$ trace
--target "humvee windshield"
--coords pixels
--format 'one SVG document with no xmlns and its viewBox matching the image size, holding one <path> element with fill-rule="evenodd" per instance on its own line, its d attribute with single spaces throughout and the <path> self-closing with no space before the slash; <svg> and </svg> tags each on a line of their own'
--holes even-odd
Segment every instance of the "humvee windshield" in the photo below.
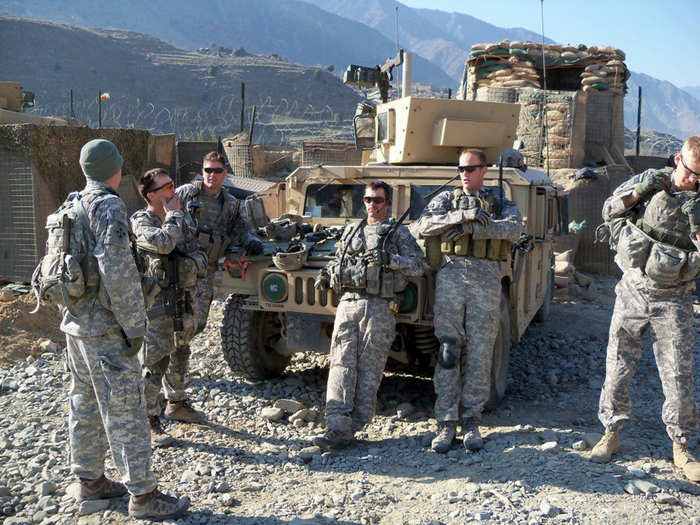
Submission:
<svg viewBox="0 0 700 525">
<path fill-rule="evenodd" d="M 411 184 L 410 201 L 410 209 L 409 218 L 413 220 L 417 219 L 429 202 L 429 199 L 425 199 L 426 196 L 438 189 L 441 185 L 415 185 Z M 448 191 L 452 188 L 445 188 L 445 191 Z"/>
<path fill-rule="evenodd" d="M 363 200 L 365 186 L 361 184 L 312 184 L 307 187 L 304 209 L 304 215 L 313 217 L 334 218 L 353 218 L 364 217 L 366 214 Z"/>
</svg>

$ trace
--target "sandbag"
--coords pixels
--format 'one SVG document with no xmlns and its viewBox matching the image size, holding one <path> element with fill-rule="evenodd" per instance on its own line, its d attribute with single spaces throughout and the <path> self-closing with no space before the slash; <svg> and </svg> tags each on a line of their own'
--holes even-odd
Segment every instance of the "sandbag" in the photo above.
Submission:
<svg viewBox="0 0 700 525">
<path fill-rule="evenodd" d="M 555 262 L 566 262 L 572 264 L 574 263 L 574 259 L 575 255 L 573 250 L 569 249 L 562 252 L 554 252 Z"/>
<path fill-rule="evenodd" d="M 605 82 L 603 78 L 599 76 L 592 76 L 590 77 L 582 78 L 581 83 L 584 85 L 591 85 L 595 83 Z"/>
</svg>

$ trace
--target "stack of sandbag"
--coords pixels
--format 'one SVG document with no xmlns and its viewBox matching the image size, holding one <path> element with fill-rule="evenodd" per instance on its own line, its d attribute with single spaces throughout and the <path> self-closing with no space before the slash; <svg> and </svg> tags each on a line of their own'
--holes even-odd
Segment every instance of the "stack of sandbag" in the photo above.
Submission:
<svg viewBox="0 0 700 525">
<path fill-rule="evenodd" d="M 473 94 L 474 89 L 486 87 L 541 88 L 541 71 L 543 67 L 552 68 L 583 67 L 584 71 L 581 75 L 581 87 L 584 91 L 597 90 L 623 94 L 629 73 L 624 63 L 625 55 L 621 50 L 608 46 L 583 46 L 548 44 L 544 45 L 528 41 L 524 42 L 503 40 L 496 43 L 484 43 L 476 44 L 471 47 L 469 59 L 467 95 Z"/>
<path fill-rule="evenodd" d="M 554 275 L 554 296 L 573 296 L 591 299 L 593 295 L 593 279 L 589 276 L 577 271 L 574 265 L 574 261 L 575 253 L 573 248 L 562 252 L 555 252 Z"/>
</svg>

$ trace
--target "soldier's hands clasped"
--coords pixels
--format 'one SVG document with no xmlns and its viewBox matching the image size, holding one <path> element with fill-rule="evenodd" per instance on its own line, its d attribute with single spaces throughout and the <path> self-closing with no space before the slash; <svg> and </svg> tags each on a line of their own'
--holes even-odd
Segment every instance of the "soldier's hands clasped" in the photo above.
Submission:
<svg viewBox="0 0 700 525">
<path fill-rule="evenodd" d="M 459 224 L 454 227 L 446 232 L 445 231 L 445 236 L 447 240 L 452 242 L 456 241 L 463 236 L 465 232 L 462 224 Z"/>
<path fill-rule="evenodd" d="M 387 252 L 379 248 L 375 248 L 370 250 L 363 256 L 366 263 L 371 266 L 388 266 L 390 262 L 390 254 Z"/>
<path fill-rule="evenodd" d="M 463 211 L 465 221 L 475 221 L 479 223 L 483 226 L 488 225 L 491 219 L 491 215 L 483 210 L 479 208 L 472 208 L 467 210 Z"/>
<path fill-rule="evenodd" d="M 690 225 L 690 229 L 691 233 L 695 233 L 700 231 L 700 198 L 693 198 L 695 199 L 690 199 L 683 203 L 681 207 L 681 211 L 688 216 L 689 221 Z"/>
<path fill-rule="evenodd" d="M 634 191 L 641 199 L 645 199 L 650 196 L 659 191 L 666 190 L 670 187 L 670 178 L 662 172 L 656 171 L 648 171 L 643 174 L 640 182 L 635 185 Z"/>
</svg>

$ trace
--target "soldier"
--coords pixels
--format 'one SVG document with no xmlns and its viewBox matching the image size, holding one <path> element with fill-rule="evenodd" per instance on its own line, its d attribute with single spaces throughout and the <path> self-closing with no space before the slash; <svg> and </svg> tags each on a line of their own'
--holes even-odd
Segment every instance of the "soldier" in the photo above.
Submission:
<svg viewBox="0 0 700 525">
<path fill-rule="evenodd" d="M 406 287 L 407 277 L 423 275 L 422 252 L 407 228 L 401 225 L 395 228 L 386 216 L 391 202 L 391 188 L 385 182 L 373 182 L 366 187 L 363 200 L 367 211 L 367 218 L 346 227 L 337 246 L 336 258 L 323 269 L 316 280 L 315 287 L 322 290 L 331 287 L 340 295 L 332 337 L 326 401 L 327 433 L 314 439 L 314 444 L 326 448 L 341 448 L 353 442 L 355 432 L 362 429 L 374 416 L 377 392 L 395 333 L 395 318 L 398 302 L 397 294 Z"/>
<path fill-rule="evenodd" d="M 193 304 L 195 320 L 195 334 L 201 332 L 206 324 L 213 295 L 213 281 L 219 258 L 223 256 L 237 243 L 242 244 L 247 254 L 257 255 L 262 252 L 263 244 L 254 233 L 249 222 L 240 207 L 240 202 L 227 191 L 222 189 L 226 173 L 224 156 L 212 151 L 204 157 L 202 172 L 203 180 L 181 186 L 176 191 L 182 206 L 194 217 L 197 224 L 197 238 L 200 247 L 207 256 L 208 266 L 205 276 L 198 279 Z M 186 400 L 167 402 L 164 416 L 169 419 L 187 422 L 201 422 L 205 419 L 203 414 L 193 409 Z M 184 372 L 190 354 L 189 345 L 182 348 L 181 358 Z"/>
<path fill-rule="evenodd" d="M 145 391 L 149 422 L 156 439 L 156 444 L 162 446 L 171 442 L 165 434 L 160 422 L 161 406 L 159 400 L 161 385 L 168 403 L 172 405 L 186 400 L 185 385 L 186 367 L 189 354 L 187 345 L 194 333 L 194 323 L 192 301 L 198 275 L 205 276 L 207 266 L 206 256 L 199 248 L 196 238 L 196 227 L 189 213 L 182 210 L 171 179 L 167 171 L 157 167 L 145 173 L 138 182 L 139 191 L 147 203 L 147 208 L 132 214 L 131 221 L 139 253 L 151 279 L 147 315 L 147 327 L 144 345 L 141 351 L 141 361 L 144 367 Z"/>
<path fill-rule="evenodd" d="M 688 450 L 688 443 L 698 425 L 698 412 L 694 397 L 694 359 L 693 280 L 700 268 L 700 201 L 697 194 L 700 177 L 700 135 L 686 139 L 680 152 L 675 155 L 675 169 L 670 176 L 660 171 L 648 170 L 620 185 L 604 203 L 602 214 L 613 232 L 618 231 L 615 261 L 624 273 L 616 288 L 616 301 L 610 326 L 606 362 L 606 378 L 601 392 L 598 415 L 606 433 L 591 451 L 590 460 L 601 463 L 608 462 L 620 447 L 619 431 L 624 421 L 629 419 L 632 405 L 629 395 L 629 387 L 642 356 L 641 340 L 648 328 L 651 332 L 653 349 L 665 397 L 661 417 L 673 444 L 674 463 L 691 481 L 700 481 L 700 464 Z"/>
<path fill-rule="evenodd" d="M 460 152 L 458 168 L 463 188 L 444 192 L 433 198 L 412 228 L 413 233 L 425 237 L 442 235 L 442 264 L 436 276 L 435 307 L 435 333 L 441 345 L 434 376 L 434 386 L 436 393 L 435 415 L 439 426 L 438 432 L 432 443 L 433 450 L 442 454 L 448 451 L 456 435 L 456 428 L 461 414 L 464 447 L 470 450 L 482 449 L 483 443 L 478 426 L 484 406 L 490 394 L 490 377 L 493 350 L 499 327 L 501 289 L 501 268 L 497 257 L 486 258 L 490 251 L 497 254 L 506 250 L 512 241 L 516 240 L 522 230 L 522 220 L 516 205 L 505 198 L 501 203 L 498 187 L 484 187 L 483 180 L 488 169 L 484 152 L 473 149 L 465 149 Z M 501 209 L 500 218 L 494 218 L 495 209 Z M 460 415 L 460 402 L 463 408 Z"/>
<path fill-rule="evenodd" d="M 161 519 L 179 516 L 186 511 L 190 502 L 170 497 L 158 491 L 151 467 L 151 452 L 148 426 L 142 388 L 141 368 L 136 355 L 142 343 L 145 331 L 144 299 L 130 244 L 130 235 L 125 205 L 116 192 L 122 176 L 122 158 L 116 147 L 108 140 L 96 139 L 85 144 L 80 153 L 80 165 L 88 182 L 80 195 L 80 202 L 86 214 L 87 234 L 86 292 L 70 309 L 62 308 L 61 330 L 66 333 L 68 365 L 71 377 L 69 412 L 70 455 L 72 472 L 80 478 L 80 499 L 114 498 L 130 492 L 129 515 L 141 519 Z M 104 458 L 109 445 L 114 463 L 126 485 L 109 480 L 104 475 Z"/>
</svg>

